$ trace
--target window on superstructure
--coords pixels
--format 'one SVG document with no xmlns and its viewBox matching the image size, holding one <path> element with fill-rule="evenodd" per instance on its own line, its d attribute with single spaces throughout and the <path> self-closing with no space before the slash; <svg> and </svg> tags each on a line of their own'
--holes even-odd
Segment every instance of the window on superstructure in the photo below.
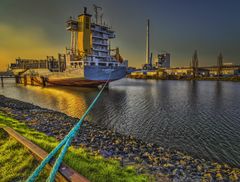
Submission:
<svg viewBox="0 0 240 182">
<path fill-rule="evenodd" d="M 97 65 L 102 66 L 106 66 L 106 63 L 100 63 Z"/>
</svg>

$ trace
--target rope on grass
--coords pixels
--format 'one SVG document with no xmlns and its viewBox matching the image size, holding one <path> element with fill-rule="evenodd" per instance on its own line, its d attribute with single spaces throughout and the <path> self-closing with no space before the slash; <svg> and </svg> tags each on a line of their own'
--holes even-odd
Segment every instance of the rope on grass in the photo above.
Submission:
<svg viewBox="0 0 240 182">
<path fill-rule="evenodd" d="M 71 143 L 77 132 L 80 128 L 83 121 L 88 114 L 97 102 L 106 86 L 108 85 L 110 78 L 111 72 L 108 79 L 103 86 L 93 101 L 84 114 L 78 122 L 64 138 L 49 154 L 41 163 L 35 170 L 27 180 L 27 182 L 34 182 L 40 173 L 43 169 L 50 161 L 57 152 L 63 147 L 53 167 L 49 177 L 47 180 L 49 182 L 54 182 L 55 177 L 59 168 L 66 153 Z"/>
</svg>

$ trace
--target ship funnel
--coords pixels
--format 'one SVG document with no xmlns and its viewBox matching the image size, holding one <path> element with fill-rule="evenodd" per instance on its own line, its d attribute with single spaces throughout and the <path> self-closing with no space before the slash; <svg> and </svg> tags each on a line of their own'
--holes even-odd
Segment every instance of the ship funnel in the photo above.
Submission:
<svg viewBox="0 0 240 182">
<path fill-rule="evenodd" d="M 78 40 L 78 51 L 80 55 L 84 57 L 85 56 L 91 53 L 91 15 L 87 13 L 87 9 L 88 8 L 84 7 L 84 14 L 81 14 L 78 18 L 78 36 L 77 34 Z"/>
</svg>

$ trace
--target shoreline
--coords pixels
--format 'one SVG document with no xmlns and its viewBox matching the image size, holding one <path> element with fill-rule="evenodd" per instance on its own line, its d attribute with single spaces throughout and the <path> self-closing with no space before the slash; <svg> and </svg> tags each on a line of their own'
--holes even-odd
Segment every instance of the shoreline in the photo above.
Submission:
<svg viewBox="0 0 240 182">
<path fill-rule="evenodd" d="M 184 81 L 223 81 L 236 82 L 240 82 L 240 76 L 232 77 L 219 77 L 221 78 L 213 77 L 200 77 L 194 78 L 190 77 L 178 76 L 172 76 L 164 77 L 156 76 L 140 75 L 128 75 L 127 78 L 134 79 L 151 80 L 164 80 L 169 81 L 167 80 Z"/>
<path fill-rule="evenodd" d="M 91 122 L 85 121 L 81 127 L 78 136 L 73 141 L 72 145 L 76 147 L 82 147 L 88 150 L 99 153 L 106 158 L 111 158 L 118 159 L 123 166 L 134 165 L 137 169 L 139 173 L 148 173 L 154 175 L 156 178 L 165 176 L 173 180 L 185 181 L 190 180 L 202 181 L 203 179 L 208 180 L 238 180 L 240 177 L 240 169 L 231 167 L 229 165 L 212 162 L 202 159 L 197 159 L 177 151 L 171 151 L 155 144 L 147 143 L 144 142 L 131 136 L 126 136 L 100 126 Z M 23 102 L 0 95 L 0 112 L 2 112 L 8 116 L 25 123 L 29 127 L 54 137 L 58 140 L 62 139 L 79 119 L 68 116 L 65 114 L 60 112 L 42 108 L 29 103 Z"/>
</svg>

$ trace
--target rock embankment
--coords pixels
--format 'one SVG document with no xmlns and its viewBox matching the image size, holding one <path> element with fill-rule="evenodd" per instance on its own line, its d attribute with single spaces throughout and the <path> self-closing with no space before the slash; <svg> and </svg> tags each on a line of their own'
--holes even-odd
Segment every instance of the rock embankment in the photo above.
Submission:
<svg viewBox="0 0 240 182">
<path fill-rule="evenodd" d="M 174 181 L 199 181 L 203 180 L 212 181 L 238 181 L 240 177 L 240 169 L 233 168 L 226 164 L 221 164 L 215 163 L 201 159 L 196 159 L 177 151 L 171 151 L 154 144 L 146 143 L 131 136 L 126 136 L 100 126 L 91 122 L 85 121 L 81 127 L 79 133 L 73 141 L 72 145 L 77 146 L 75 147 L 81 146 L 91 151 L 96 152 L 107 158 L 111 157 L 120 160 L 122 165 L 135 165 L 137 168 L 139 173 L 148 173 L 153 174 L 156 178 L 166 176 Z M 0 95 L 0 112 L 5 114 L 27 124 L 31 128 L 35 129 L 38 131 L 43 132 L 60 140 L 66 135 L 78 120 L 78 118 L 74 118 L 66 115 L 66 114 L 51 110 L 42 108 L 31 104 L 8 98 Z"/>
</svg>

